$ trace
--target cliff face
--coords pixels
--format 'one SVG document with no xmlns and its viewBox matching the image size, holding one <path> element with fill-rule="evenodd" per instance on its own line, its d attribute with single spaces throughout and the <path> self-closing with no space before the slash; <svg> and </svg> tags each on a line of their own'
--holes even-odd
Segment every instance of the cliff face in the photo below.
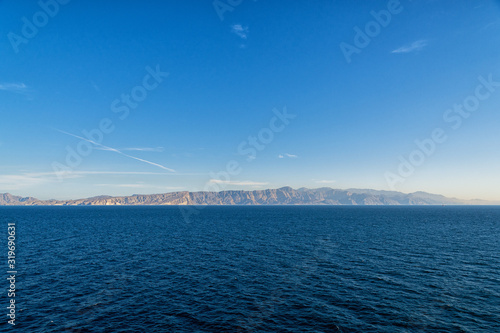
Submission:
<svg viewBox="0 0 500 333">
<path fill-rule="evenodd" d="M 30 197 L 25 197 L 15 196 L 8 193 L 2 193 L 4 194 L 0 194 L 0 205 L 28 205 L 33 204 L 40 201 L 38 199 Z"/>
<path fill-rule="evenodd" d="M 430 205 L 453 204 L 488 204 L 488 202 L 460 200 L 422 192 L 407 194 L 398 192 L 354 189 L 342 190 L 329 188 L 309 189 L 303 188 L 296 190 L 289 187 L 253 191 L 191 192 L 184 191 L 160 194 L 142 195 L 136 195 L 120 197 L 101 196 L 83 199 L 71 200 L 39 200 L 35 198 L 15 196 L 8 194 L 0 194 L 0 205 Z"/>
</svg>

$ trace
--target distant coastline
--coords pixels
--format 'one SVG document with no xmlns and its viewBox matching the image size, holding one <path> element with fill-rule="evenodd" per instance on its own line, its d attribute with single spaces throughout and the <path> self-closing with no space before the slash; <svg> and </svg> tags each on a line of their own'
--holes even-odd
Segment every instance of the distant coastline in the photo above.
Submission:
<svg viewBox="0 0 500 333">
<path fill-rule="evenodd" d="M 283 188 L 250 191 L 238 190 L 231 190 L 216 192 L 194 192 L 184 191 L 159 194 L 136 194 L 129 196 L 108 196 L 104 195 L 81 199 L 69 200 L 42 200 L 32 197 L 17 196 L 7 193 L 0 194 L 0 206 L 125 206 L 148 205 L 499 205 L 499 202 L 480 200 L 464 200 L 423 192 L 416 192 L 408 194 L 394 191 L 384 191 L 365 189 L 335 189 L 327 187 L 312 189 L 305 188 L 295 189 L 288 187 Z"/>
</svg>

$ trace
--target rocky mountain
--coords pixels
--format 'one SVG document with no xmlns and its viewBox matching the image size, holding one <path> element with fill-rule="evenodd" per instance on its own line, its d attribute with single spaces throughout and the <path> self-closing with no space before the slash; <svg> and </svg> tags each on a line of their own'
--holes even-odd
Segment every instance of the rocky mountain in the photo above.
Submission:
<svg viewBox="0 0 500 333">
<path fill-rule="evenodd" d="M 35 198 L 29 197 L 25 197 L 15 196 L 8 193 L 0 193 L 0 205 L 29 205 L 34 204 L 41 201 Z"/>
<path fill-rule="evenodd" d="M 283 187 L 284 188 L 249 191 L 238 190 L 215 192 L 191 192 L 187 191 L 145 195 L 137 194 L 130 196 L 115 197 L 107 196 L 98 196 L 84 199 L 68 200 L 39 200 L 35 198 L 15 196 L 7 193 L 0 195 L 0 205 L 63 205 L 67 206 L 78 205 L 202 205 L 472 205 L 499 204 L 492 202 L 477 200 L 462 200 L 424 192 L 417 192 L 408 194 L 392 191 L 382 191 L 366 189 L 351 189 L 343 190 L 324 187 L 315 189 Z"/>
</svg>

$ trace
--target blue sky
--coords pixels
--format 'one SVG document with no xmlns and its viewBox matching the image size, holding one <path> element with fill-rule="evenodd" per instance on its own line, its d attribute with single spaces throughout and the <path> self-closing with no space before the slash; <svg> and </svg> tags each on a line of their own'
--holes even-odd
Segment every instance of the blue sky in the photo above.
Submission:
<svg viewBox="0 0 500 333">
<path fill-rule="evenodd" d="M 286 1 L 236 1 L 230 2 L 194 1 L 143 3 L 136 1 L 109 2 L 47 1 L 40 3 L 24 1 L 0 1 L 0 153 L 0 192 L 46 198 L 76 198 L 102 194 L 123 195 L 191 190 L 260 189 L 285 186 L 300 187 L 369 188 L 407 192 L 425 191 L 463 198 L 500 199 L 500 137 L 498 129 L 500 122 L 500 1 Z M 465 103 L 470 112 L 458 113 L 452 109 Z M 415 140 L 428 143 L 427 150 L 416 145 Z M 443 131 L 436 141 L 432 134 L 437 128 Z M 87 138 L 82 131 L 95 134 Z"/>
</svg>

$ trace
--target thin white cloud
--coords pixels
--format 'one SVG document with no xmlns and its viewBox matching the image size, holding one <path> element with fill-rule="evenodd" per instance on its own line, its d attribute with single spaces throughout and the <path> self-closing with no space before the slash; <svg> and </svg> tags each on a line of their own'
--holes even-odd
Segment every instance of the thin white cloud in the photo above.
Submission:
<svg viewBox="0 0 500 333">
<path fill-rule="evenodd" d="M 393 53 L 408 53 L 421 50 L 422 49 L 428 44 L 427 40 L 419 40 L 407 45 L 405 45 L 396 49 L 390 52 Z"/>
<path fill-rule="evenodd" d="M 29 187 L 40 185 L 47 183 L 49 179 L 42 177 L 33 176 L 25 175 L 0 175 L 0 189 L 3 191 L 17 190 Z"/>
<path fill-rule="evenodd" d="M 13 190 L 17 190 L 40 185 L 44 185 L 50 183 L 59 181 L 61 177 L 67 179 L 81 178 L 83 175 L 72 173 L 67 172 L 62 175 L 59 175 L 55 172 L 46 172 L 32 173 L 26 172 L 28 173 L 14 174 L 0 175 L 0 191 Z"/>
<path fill-rule="evenodd" d="M 181 173 L 159 172 L 139 172 L 117 171 L 69 171 L 64 173 L 64 178 L 80 178 L 85 176 L 100 175 L 115 175 L 119 176 L 122 175 L 149 175 L 172 176 L 203 176 L 207 173 Z M 61 174 L 57 172 L 41 172 L 37 173 L 26 173 L 22 175 L 30 177 L 45 177 L 58 176 Z"/>
<path fill-rule="evenodd" d="M 265 182 L 243 181 L 227 181 L 215 179 L 211 179 L 210 182 L 211 183 L 228 185 L 247 186 L 261 186 L 266 185 L 269 183 Z"/>
<path fill-rule="evenodd" d="M 83 178 L 87 176 L 128 176 L 132 175 L 145 176 L 203 176 L 207 173 L 183 173 L 183 174 L 167 172 L 137 172 L 103 171 L 71 171 L 62 173 L 54 172 L 28 172 L 17 174 L 12 174 L 0 175 L 0 192 L 7 191 L 17 190 L 44 185 L 51 183 L 57 183 L 61 181 L 61 179 L 74 179 Z M 157 186 L 157 188 L 172 189 L 178 189 L 171 187 L 163 187 Z M 144 186 L 148 188 L 152 186 Z"/>
<path fill-rule="evenodd" d="M 235 24 L 231 26 L 231 32 L 243 39 L 247 39 L 249 30 L 247 26 L 243 26 L 240 24 Z"/>
<path fill-rule="evenodd" d="M 298 156 L 293 154 L 286 153 L 284 154 L 280 154 L 279 153 L 278 158 L 282 159 L 283 158 L 298 158 Z"/>
<path fill-rule="evenodd" d="M 315 182 L 319 184 L 332 184 L 337 182 L 334 180 L 316 180 Z"/>
<path fill-rule="evenodd" d="M 500 19 L 498 19 L 493 21 L 492 21 L 487 24 L 480 29 L 480 31 L 483 31 L 488 29 L 494 26 L 499 24 L 500 23 Z"/>
<path fill-rule="evenodd" d="M 0 83 L 0 90 L 5 91 L 17 93 L 23 93 L 27 91 L 28 87 L 23 83 Z"/>
<path fill-rule="evenodd" d="M 118 187 L 135 188 L 141 188 L 148 187 L 143 184 L 95 184 L 95 186 L 108 187 Z"/>
<path fill-rule="evenodd" d="M 139 172 L 117 171 L 75 171 L 72 173 L 79 175 L 85 176 L 86 175 L 150 175 L 173 176 L 195 176 L 206 175 L 206 173 L 181 173 L 159 172 Z"/>
<path fill-rule="evenodd" d="M 112 187 L 131 188 L 150 188 L 168 190 L 178 190 L 183 188 L 181 187 L 161 186 L 152 185 L 144 184 L 95 184 L 95 186 L 108 187 Z"/>
<path fill-rule="evenodd" d="M 128 148 L 119 148 L 116 150 L 125 151 L 138 151 L 157 152 L 163 152 L 165 148 L 161 147 L 152 148 L 148 147 L 130 147 Z M 107 148 L 97 147 L 93 149 L 107 151 L 113 151 L 113 149 Z"/>
<path fill-rule="evenodd" d="M 100 88 L 94 81 L 90 80 L 90 83 L 92 87 L 93 87 L 95 91 L 100 92 Z"/>
<path fill-rule="evenodd" d="M 156 166 L 163 169 L 171 172 L 175 172 L 175 170 L 166 167 L 160 164 L 156 163 L 143 159 L 126 154 L 121 151 L 117 149 L 112 148 L 93 141 L 58 129 L 55 129 L 60 132 L 77 138 L 88 142 L 93 144 L 97 146 L 117 153 L 130 158 L 146 163 L 152 165 Z"/>
</svg>

